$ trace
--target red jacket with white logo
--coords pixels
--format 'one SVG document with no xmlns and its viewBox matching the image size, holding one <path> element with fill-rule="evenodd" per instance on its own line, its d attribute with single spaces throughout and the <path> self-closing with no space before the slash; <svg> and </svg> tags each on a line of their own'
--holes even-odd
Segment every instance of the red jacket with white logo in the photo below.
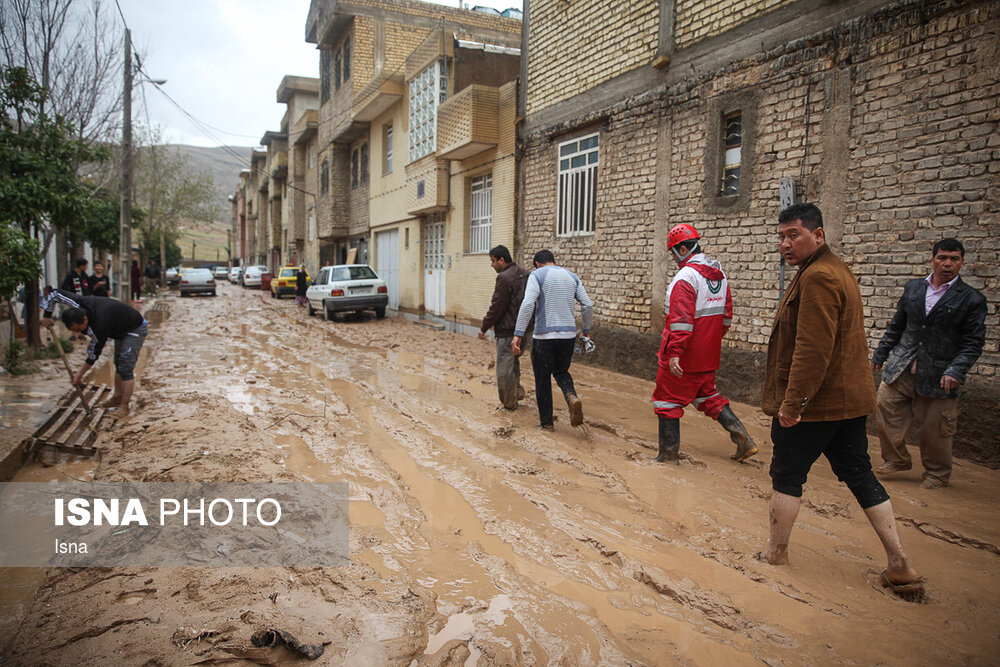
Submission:
<svg viewBox="0 0 1000 667">
<path fill-rule="evenodd" d="M 727 279 L 718 261 L 707 257 L 701 252 L 692 257 L 680 268 L 667 290 L 665 308 L 666 316 L 659 357 L 660 366 L 667 367 L 671 357 L 678 357 L 683 371 L 700 372 L 719 369 L 722 338 L 731 326 L 732 314 L 732 301 Z"/>
</svg>

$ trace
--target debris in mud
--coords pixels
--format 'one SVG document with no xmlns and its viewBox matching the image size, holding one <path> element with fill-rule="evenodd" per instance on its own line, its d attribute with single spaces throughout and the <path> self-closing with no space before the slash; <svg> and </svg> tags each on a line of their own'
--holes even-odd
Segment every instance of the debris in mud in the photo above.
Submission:
<svg viewBox="0 0 1000 667">
<path fill-rule="evenodd" d="M 512 426 L 496 427 L 492 433 L 494 437 L 505 439 L 511 437 L 515 430 L 515 427 Z"/>
<path fill-rule="evenodd" d="M 251 636 L 251 643 L 257 648 L 270 648 L 283 645 L 312 661 L 323 655 L 326 646 L 322 644 L 313 645 L 302 643 L 289 633 L 280 629 L 273 628 L 258 631 Z"/>
</svg>

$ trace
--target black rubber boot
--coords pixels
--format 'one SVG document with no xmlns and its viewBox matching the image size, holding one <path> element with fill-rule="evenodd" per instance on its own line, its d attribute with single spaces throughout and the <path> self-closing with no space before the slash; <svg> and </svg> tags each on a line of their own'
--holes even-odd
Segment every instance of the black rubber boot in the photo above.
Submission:
<svg viewBox="0 0 1000 667">
<path fill-rule="evenodd" d="M 730 434 L 732 442 L 737 445 L 736 451 L 731 458 L 738 462 L 742 462 L 757 453 L 758 449 L 750 437 L 744 426 L 737 416 L 732 411 L 728 405 L 719 414 L 718 421 Z"/>
<path fill-rule="evenodd" d="M 679 419 L 671 419 L 662 417 L 658 417 L 658 433 L 659 451 L 656 461 L 661 462 L 673 461 L 679 464 L 679 448 L 680 444 L 679 423 Z"/>
</svg>

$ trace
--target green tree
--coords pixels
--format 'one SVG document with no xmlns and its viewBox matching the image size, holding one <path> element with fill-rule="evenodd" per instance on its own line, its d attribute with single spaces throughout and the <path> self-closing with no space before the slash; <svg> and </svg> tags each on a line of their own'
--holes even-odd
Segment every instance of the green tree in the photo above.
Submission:
<svg viewBox="0 0 1000 667">
<path fill-rule="evenodd" d="M 37 240 L 24 233 L 17 225 L 0 224 L 0 300 L 11 299 L 19 286 L 37 282 L 40 274 L 40 266 Z M 11 341 L 15 325 L 15 314 L 11 306 L 8 313 L 11 320 Z"/>
<path fill-rule="evenodd" d="M 135 178 L 134 183 L 135 201 L 146 213 L 145 219 L 137 225 L 145 248 L 159 247 L 157 254 L 161 265 L 161 287 L 165 278 L 165 268 L 180 263 L 180 250 L 177 246 L 178 226 L 181 222 L 209 222 L 214 218 L 213 197 L 213 179 L 209 172 L 195 172 L 185 157 L 176 149 L 163 145 L 161 132 L 153 129 L 148 138 L 148 143 L 137 151 L 135 162 Z M 178 254 L 176 260 L 168 250 L 171 244 L 177 248 Z"/>
<path fill-rule="evenodd" d="M 34 237 L 40 241 L 34 269 L 48 248 L 56 228 L 69 228 L 92 216 L 94 209 L 94 190 L 78 177 L 77 166 L 86 163 L 98 163 L 107 158 L 107 149 L 90 145 L 77 138 L 73 127 L 60 116 L 49 116 L 44 110 L 47 92 L 36 83 L 23 67 L 0 68 L 0 169 L 0 225 L 16 224 L 25 236 Z M 37 349 L 40 344 L 38 310 L 38 281 L 29 281 L 26 285 L 26 304 L 28 309 L 29 343 Z"/>
</svg>

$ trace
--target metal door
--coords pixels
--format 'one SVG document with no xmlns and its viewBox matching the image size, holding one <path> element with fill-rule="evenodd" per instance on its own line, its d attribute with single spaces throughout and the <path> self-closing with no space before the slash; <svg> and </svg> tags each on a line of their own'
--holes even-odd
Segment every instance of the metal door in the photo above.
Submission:
<svg viewBox="0 0 1000 667">
<path fill-rule="evenodd" d="M 388 309 L 397 310 L 399 303 L 398 296 L 399 255 L 398 228 L 376 233 L 376 242 L 377 264 L 375 268 L 377 275 L 386 283 L 388 294 Z"/>
<path fill-rule="evenodd" d="M 445 222 L 435 216 L 423 225 L 424 263 L 424 307 L 427 312 L 442 317 L 445 313 L 445 272 L 446 268 L 445 245 Z"/>
</svg>

